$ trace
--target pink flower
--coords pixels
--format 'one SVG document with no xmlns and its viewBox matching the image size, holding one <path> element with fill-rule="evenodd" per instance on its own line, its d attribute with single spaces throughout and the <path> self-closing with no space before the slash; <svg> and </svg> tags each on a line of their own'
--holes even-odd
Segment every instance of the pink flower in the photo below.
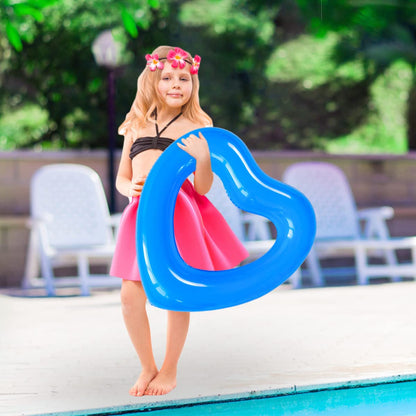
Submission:
<svg viewBox="0 0 416 416">
<path fill-rule="evenodd" d="M 177 68 L 179 66 L 180 70 L 184 68 L 186 64 L 185 59 L 187 57 L 187 53 L 183 50 L 180 48 L 176 47 L 175 49 L 168 52 L 167 59 L 170 63 L 173 68 Z"/>
<path fill-rule="evenodd" d="M 197 74 L 200 66 L 201 58 L 200 56 L 196 55 L 195 56 L 193 59 L 190 71 L 191 74 Z"/>
<path fill-rule="evenodd" d="M 150 55 L 148 54 L 146 55 L 147 65 L 151 71 L 155 71 L 157 68 L 162 70 L 164 68 L 164 64 L 159 59 L 158 54 Z"/>
</svg>

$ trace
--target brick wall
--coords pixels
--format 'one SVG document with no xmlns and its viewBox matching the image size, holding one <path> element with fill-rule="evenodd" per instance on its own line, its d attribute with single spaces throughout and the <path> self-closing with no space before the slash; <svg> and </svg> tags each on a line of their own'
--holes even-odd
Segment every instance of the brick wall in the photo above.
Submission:
<svg viewBox="0 0 416 416">
<path fill-rule="evenodd" d="M 395 210 L 395 218 L 389 224 L 392 235 L 416 235 L 416 156 L 416 152 L 403 156 L 381 155 L 353 156 L 343 155 L 339 156 L 308 152 L 253 152 L 256 161 L 267 174 L 280 180 L 284 171 L 292 163 L 308 160 L 325 161 L 336 164 L 346 173 L 359 207 L 367 207 L 385 205 L 393 206 Z M 26 225 L 29 214 L 30 196 L 30 180 L 34 172 L 43 165 L 54 163 L 80 163 L 91 167 L 100 175 L 108 196 L 107 161 L 105 151 L 82 151 L 48 152 L 14 151 L 16 152 L 0 152 L 0 287 L 19 285 L 23 274 L 29 233 Z M 125 197 L 117 194 L 117 206 L 121 211 L 127 202 Z M 117 154 L 116 161 L 117 167 L 119 154 Z"/>
</svg>

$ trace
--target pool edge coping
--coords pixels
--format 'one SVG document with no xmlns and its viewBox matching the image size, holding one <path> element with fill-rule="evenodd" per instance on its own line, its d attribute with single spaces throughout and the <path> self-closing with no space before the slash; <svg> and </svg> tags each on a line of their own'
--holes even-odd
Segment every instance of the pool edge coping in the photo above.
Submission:
<svg viewBox="0 0 416 416">
<path fill-rule="evenodd" d="M 382 377 L 366 378 L 351 380 L 343 380 L 325 383 L 315 384 L 296 385 L 267 390 L 255 390 L 237 393 L 221 394 L 180 399 L 144 403 L 140 404 L 120 405 L 102 408 L 84 409 L 80 410 L 46 413 L 35 413 L 27 416 L 72 416 L 127 415 L 136 412 L 145 412 L 193 406 L 235 401 L 240 401 L 275 397 L 334 390 L 349 389 L 387 384 L 416 381 L 416 373 L 411 373 Z"/>
</svg>

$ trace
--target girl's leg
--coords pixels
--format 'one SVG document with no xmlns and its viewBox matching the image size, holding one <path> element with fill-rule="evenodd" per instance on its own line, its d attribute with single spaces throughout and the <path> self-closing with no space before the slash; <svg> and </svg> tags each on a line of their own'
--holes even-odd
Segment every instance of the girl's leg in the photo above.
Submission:
<svg viewBox="0 0 416 416">
<path fill-rule="evenodd" d="M 161 395 L 166 394 L 176 387 L 176 381 L 177 367 L 180 356 L 183 349 L 188 331 L 190 319 L 190 312 L 184 312 L 168 311 L 167 343 L 165 359 L 161 369 L 157 376 L 150 383 L 146 391 L 146 395 Z"/>
<path fill-rule="evenodd" d="M 140 396 L 144 395 L 145 391 L 152 379 L 156 377 L 158 371 L 153 354 L 150 329 L 146 308 L 146 296 L 143 288 L 141 282 L 122 280 L 121 297 L 122 310 L 125 324 L 131 340 L 140 360 L 142 368 L 142 372 L 134 385 L 130 390 L 130 394 L 134 396 Z"/>
</svg>

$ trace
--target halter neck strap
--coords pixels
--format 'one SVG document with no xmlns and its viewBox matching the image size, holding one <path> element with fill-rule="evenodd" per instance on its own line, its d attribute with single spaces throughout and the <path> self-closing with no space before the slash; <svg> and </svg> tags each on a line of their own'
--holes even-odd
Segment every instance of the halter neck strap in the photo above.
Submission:
<svg viewBox="0 0 416 416">
<path fill-rule="evenodd" d="M 166 124 L 162 130 L 160 132 L 157 122 L 157 111 L 155 108 L 155 117 L 156 125 L 155 123 L 157 137 L 159 138 L 162 133 L 175 121 L 182 115 L 182 111 Z"/>
</svg>

